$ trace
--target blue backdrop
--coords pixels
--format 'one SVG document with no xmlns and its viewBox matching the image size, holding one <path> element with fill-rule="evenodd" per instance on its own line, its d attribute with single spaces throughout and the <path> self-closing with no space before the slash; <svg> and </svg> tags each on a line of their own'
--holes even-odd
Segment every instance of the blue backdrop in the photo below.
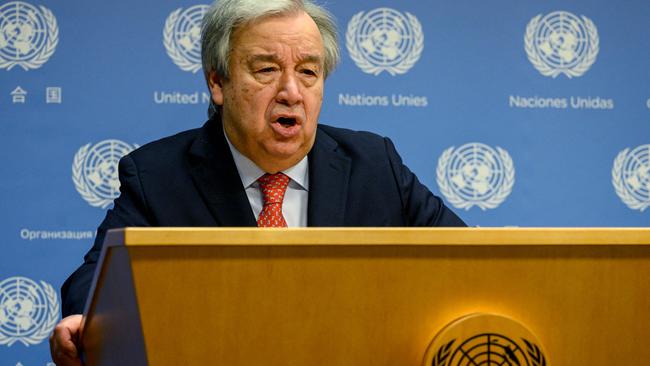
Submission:
<svg viewBox="0 0 650 366">
<path fill-rule="evenodd" d="M 484 226 L 647 226 L 650 222 L 650 40 L 650 4 L 643 0 L 619 2 L 602 0 L 548 1 L 351 1 L 329 0 L 327 6 L 338 19 L 343 61 L 326 83 L 321 123 L 375 132 L 392 138 L 407 165 L 469 224 Z M 2 2 L 0 6 L 0 125 L 2 229 L 0 233 L 0 359 L 3 365 L 46 365 L 49 361 L 46 337 L 59 317 L 58 289 L 68 274 L 78 266 L 117 190 L 115 170 L 118 158 L 139 145 L 179 131 L 200 126 L 206 120 L 207 96 L 202 73 L 198 68 L 197 23 L 206 7 L 191 1 L 62 1 Z"/>
</svg>

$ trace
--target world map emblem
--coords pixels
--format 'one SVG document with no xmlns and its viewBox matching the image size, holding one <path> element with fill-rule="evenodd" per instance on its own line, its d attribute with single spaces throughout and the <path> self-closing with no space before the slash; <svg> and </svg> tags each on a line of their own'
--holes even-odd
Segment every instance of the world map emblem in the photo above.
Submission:
<svg viewBox="0 0 650 366">
<path fill-rule="evenodd" d="M 612 182 L 616 192 L 620 198 L 630 209 L 643 211 L 650 206 L 650 144 L 646 144 L 637 147 L 631 150 L 627 148 L 620 152 L 617 156 L 614 162 L 612 172 Z"/>
<path fill-rule="evenodd" d="M 171 13 L 166 20 L 163 32 L 163 43 L 169 56 L 176 65 L 183 70 L 195 73 L 201 69 L 201 27 L 203 18 L 209 7 L 208 5 L 195 5 L 184 10 L 179 8 Z"/>
<path fill-rule="evenodd" d="M 490 366 L 548 366 L 548 361 L 539 341 L 533 333 L 520 323 L 508 317 L 493 314 L 479 313 L 465 316 L 449 324 L 438 333 L 426 351 L 423 365 L 430 366 L 477 366 L 481 365 Z"/>
<path fill-rule="evenodd" d="M 515 181 L 515 170 L 512 159 L 506 150 L 499 147 L 495 149 L 482 143 L 468 143 L 456 149 L 452 146 L 443 152 L 439 159 L 436 172 L 437 182 L 441 192 L 454 207 L 469 210 L 472 206 L 477 206 L 483 210 L 496 208 L 504 201 L 511 192 Z"/>
<path fill-rule="evenodd" d="M 525 50 L 530 62 L 542 75 L 554 78 L 561 74 L 565 74 L 569 78 L 582 76 L 595 62 L 599 49 L 599 38 L 597 29 L 593 22 L 584 15 L 580 18 L 573 14 L 565 11 L 556 11 L 544 16 L 538 15 L 532 18 L 527 26 L 524 38 Z"/>
<path fill-rule="evenodd" d="M 40 285 L 28 278 L 22 277 L 11 277 L 0 282 L 0 345 L 12 346 L 15 342 L 21 342 L 26 346 L 39 344 L 50 334 L 59 318 L 59 311 L 60 307 L 57 295 L 52 286 L 44 281 L 40 281 Z"/>
<path fill-rule="evenodd" d="M 131 145 L 119 140 L 111 139 L 99 142 L 93 146 L 89 143 L 81 147 L 74 156 L 72 167 L 72 179 L 75 187 L 83 199 L 87 201 L 90 205 L 96 207 L 107 208 L 119 194 L 120 183 L 118 173 L 118 163 L 121 158 L 135 149 L 139 145 Z"/>
<path fill-rule="evenodd" d="M 26 71 L 39 68 L 48 61 L 55 51 L 58 43 L 58 31 L 57 20 L 51 11 L 43 6 L 37 7 L 25 2 L 15 1 L 0 5 L 0 68 L 10 70 L 16 66 L 20 66 Z"/>
<path fill-rule="evenodd" d="M 370 74 L 377 75 L 384 71 L 392 75 L 403 74 L 412 68 L 419 59 L 424 47 L 424 36 L 420 22 L 415 16 L 407 12 L 403 13 L 390 8 L 377 8 L 366 13 L 362 11 L 353 16 L 348 24 L 346 35 L 346 45 L 350 56 L 358 67 L 363 71 Z"/>
</svg>

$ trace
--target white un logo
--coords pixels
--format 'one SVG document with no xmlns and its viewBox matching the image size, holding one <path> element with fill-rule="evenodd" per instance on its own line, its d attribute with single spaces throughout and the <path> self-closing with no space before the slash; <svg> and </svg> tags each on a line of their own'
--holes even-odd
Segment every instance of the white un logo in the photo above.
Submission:
<svg viewBox="0 0 650 366">
<path fill-rule="evenodd" d="M 180 8 L 172 12 L 168 17 L 165 23 L 163 34 L 163 42 L 169 56 L 175 64 L 183 70 L 195 73 L 201 69 L 201 28 L 202 20 L 209 6 L 205 5 L 196 5 L 189 8 L 184 11 Z"/>
<path fill-rule="evenodd" d="M 91 205 L 95 207 L 107 208 L 119 194 L 120 184 L 118 174 L 118 165 L 119 161 L 122 157 L 138 147 L 137 145 L 130 145 L 124 142 L 117 140 L 112 139 L 105 140 L 93 146 L 89 143 L 81 147 L 75 155 L 72 166 L 72 178 L 76 188 L 80 195 Z"/>
<path fill-rule="evenodd" d="M 56 19 L 51 11 L 42 5 L 38 8 L 25 2 L 15 1 L 0 6 L 0 68 L 10 70 L 15 66 L 21 66 L 25 71 L 41 67 L 54 54 L 58 41 L 58 28 Z"/>
<path fill-rule="evenodd" d="M 569 78 L 582 76 L 593 64 L 599 51 L 599 38 L 596 26 L 590 19 L 584 16 L 580 18 L 568 12 L 562 11 L 555 11 L 543 17 L 540 13 L 528 23 L 524 39 L 526 52 L 531 63 L 543 76 L 550 76 L 554 78 L 563 73 Z"/>
<path fill-rule="evenodd" d="M 404 14 L 390 8 L 378 8 L 367 13 L 361 12 L 353 16 L 348 25 L 346 35 L 346 45 L 350 56 L 361 70 L 367 73 L 375 75 L 385 71 L 393 75 L 406 73 L 419 59 L 424 47 L 424 37 L 421 25 L 417 18 L 408 12 Z"/>
<path fill-rule="evenodd" d="M 40 285 L 28 278 L 22 277 L 11 277 L 0 282 L 0 345 L 6 345 L 10 346 L 16 342 L 21 342 L 26 346 L 40 344 L 50 333 L 56 324 L 59 314 L 59 304 L 57 294 L 50 284 L 40 280 Z"/>
<path fill-rule="evenodd" d="M 495 149 L 481 143 L 468 143 L 455 150 L 451 147 L 444 151 L 439 159 L 437 169 L 437 182 L 441 192 L 454 207 L 468 210 L 473 206 L 478 206 L 483 210 L 495 208 L 501 204 L 511 192 L 515 179 L 515 171 L 512 160 L 507 151 L 499 147 Z"/>
<path fill-rule="evenodd" d="M 612 180 L 616 193 L 621 199 L 630 209 L 643 211 L 650 206 L 650 144 L 645 144 L 637 147 L 631 151 L 627 148 L 619 153 L 614 162 L 612 172 Z"/>
</svg>

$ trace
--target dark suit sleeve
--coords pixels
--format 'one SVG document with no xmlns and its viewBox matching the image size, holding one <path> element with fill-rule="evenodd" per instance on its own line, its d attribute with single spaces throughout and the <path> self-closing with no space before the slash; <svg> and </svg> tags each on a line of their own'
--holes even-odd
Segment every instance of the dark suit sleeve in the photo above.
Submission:
<svg viewBox="0 0 650 366">
<path fill-rule="evenodd" d="M 141 186 L 136 165 L 131 156 L 127 155 L 119 162 L 120 196 L 114 201 L 114 207 L 108 211 L 106 217 L 99 226 L 94 244 L 90 251 L 85 255 L 83 264 L 66 280 L 61 289 L 62 299 L 62 312 L 63 316 L 82 313 L 88 295 L 95 270 L 101 251 L 106 233 L 109 229 L 131 226 L 151 226 L 152 224 L 148 218 L 146 202 Z"/>
<path fill-rule="evenodd" d="M 430 226 L 453 227 L 465 227 L 466 225 L 461 219 L 446 206 L 440 198 L 432 194 L 403 163 L 392 142 L 388 138 L 384 138 L 386 150 L 400 193 L 404 215 L 404 220 L 408 226 Z"/>
</svg>

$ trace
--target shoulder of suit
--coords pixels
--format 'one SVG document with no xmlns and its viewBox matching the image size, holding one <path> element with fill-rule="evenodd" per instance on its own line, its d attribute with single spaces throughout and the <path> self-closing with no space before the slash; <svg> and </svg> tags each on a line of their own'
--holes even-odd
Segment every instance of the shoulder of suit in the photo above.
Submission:
<svg viewBox="0 0 650 366">
<path fill-rule="evenodd" d="M 166 150 L 172 148 L 185 146 L 193 142 L 198 136 L 200 134 L 201 128 L 196 128 L 177 133 L 173 135 L 161 138 L 147 143 L 132 152 L 132 153 L 148 153 L 153 151 Z"/>
<path fill-rule="evenodd" d="M 142 146 L 128 154 L 138 165 L 145 165 L 152 168 L 156 166 L 166 166 L 182 159 L 186 152 L 193 143 L 200 135 L 201 128 L 188 130 L 150 142 Z"/>
<path fill-rule="evenodd" d="M 316 139 L 320 146 L 331 146 L 353 154 L 357 153 L 372 154 L 386 154 L 386 143 L 389 139 L 372 132 L 351 130 L 346 128 L 335 127 L 323 124 L 319 124 Z"/>
<path fill-rule="evenodd" d="M 322 136 L 331 138 L 340 145 L 356 147 L 373 146 L 385 145 L 386 138 L 375 133 L 364 131 L 358 131 L 344 128 L 336 127 L 324 124 L 319 124 L 318 128 Z"/>
</svg>

